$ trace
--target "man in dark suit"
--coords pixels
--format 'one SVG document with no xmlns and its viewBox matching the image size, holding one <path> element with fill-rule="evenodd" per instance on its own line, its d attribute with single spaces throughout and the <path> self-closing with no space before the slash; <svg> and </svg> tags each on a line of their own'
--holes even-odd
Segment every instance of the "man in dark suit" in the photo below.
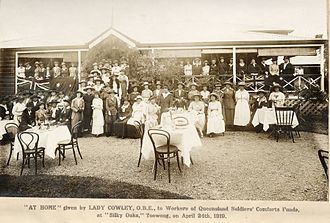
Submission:
<svg viewBox="0 0 330 223">
<path fill-rule="evenodd" d="M 173 93 L 174 101 L 175 99 L 174 105 L 177 107 L 185 108 L 187 101 L 187 91 L 184 90 L 184 83 L 180 82 L 179 82 L 177 87 L 178 87 Z"/>
<path fill-rule="evenodd" d="M 165 85 L 163 87 L 163 91 L 161 95 L 160 96 L 160 101 L 161 113 L 166 112 L 170 109 L 169 108 L 173 106 L 173 95 L 169 92 L 168 87 L 169 86 Z"/>
<path fill-rule="evenodd" d="M 20 132 L 27 130 L 29 128 L 33 127 L 33 126 L 35 123 L 35 113 L 34 115 L 32 111 L 33 107 L 33 103 L 32 102 L 28 102 L 30 103 L 27 103 L 26 108 L 23 112 L 21 117 L 21 121 L 18 128 Z"/>
<path fill-rule="evenodd" d="M 280 76 L 282 76 L 284 80 L 286 80 L 288 82 L 292 79 L 294 72 L 295 72 L 294 67 L 290 62 L 289 57 L 285 56 L 284 59 L 284 63 L 280 64 L 279 69 L 280 67 Z"/>
</svg>

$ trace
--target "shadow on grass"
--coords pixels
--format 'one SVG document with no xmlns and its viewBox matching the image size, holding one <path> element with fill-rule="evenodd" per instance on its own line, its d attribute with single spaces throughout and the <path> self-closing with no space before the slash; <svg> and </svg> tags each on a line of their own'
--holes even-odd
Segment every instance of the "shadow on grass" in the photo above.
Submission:
<svg viewBox="0 0 330 223">
<path fill-rule="evenodd" d="M 0 196 L 5 197 L 37 197 L 60 198 L 102 198 L 125 199 L 192 199 L 192 198 L 165 191 L 152 189 L 149 187 L 122 182 L 108 180 L 92 177 L 63 176 L 43 175 L 12 176 L 8 175 L 0 175 Z"/>
</svg>

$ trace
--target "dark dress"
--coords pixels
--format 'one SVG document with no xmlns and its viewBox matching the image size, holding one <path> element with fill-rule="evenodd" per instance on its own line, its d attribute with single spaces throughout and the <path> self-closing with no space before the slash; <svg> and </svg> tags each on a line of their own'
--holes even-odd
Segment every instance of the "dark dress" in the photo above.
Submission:
<svg viewBox="0 0 330 223">
<path fill-rule="evenodd" d="M 25 109 L 22 114 L 21 121 L 18 128 L 19 132 L 21 132 L 26 130 L 31 127 L 27 126 L 29 125 L 34 125 L 35 121 L 35 117 L 32 111 L 29 112 L 28 109 Z"/>
<path fill-rule="evenodd" d="M 91 94 L 85 94 L 83 97 L 85 104 L 85 108 L 83 114 L 84 119 L 83 120 L 84 129 L 92 130 L 91 129 L 92 114 L 93 112 L 92 107 L 91 107 L 94 96 Z"/>
<path fill-rule="evenodd" d="M 124 110 L 122 106 L 119 111 L 119 119 L 117 119 L 114 123 L 114 128 L 115 134 L 117 137 L 126 138 L 127 136 L 127 122 L 130 117 L 132 113 L 132 109 L 130 105 Z M 124 118 L 125 119 L 120 119 L 120 118 Z"/>
<path fill-rule="evenodd" d="M 106 113 L 105 114 L 105 132 L 106 136 L 110 136 L 115 134 L 114 123 L 115 122 L 117 118 L 118 108 L 118 103 L 116 98 L 113 98 L 109 97 L 105 99 L 105 105 L 106 103 L 105 109 Z"/>
</svg>

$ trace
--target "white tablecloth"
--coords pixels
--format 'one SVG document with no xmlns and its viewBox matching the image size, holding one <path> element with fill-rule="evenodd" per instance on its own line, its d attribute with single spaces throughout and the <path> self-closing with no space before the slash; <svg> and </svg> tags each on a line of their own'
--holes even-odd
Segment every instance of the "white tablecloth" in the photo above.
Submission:
<svg viewBox="0 0 330 223">
<path fill-rule="evenodd" d="M 189 167 L 190 167 L 191 162 L 190 158 L 190 154 L 191 150 L 195 149 L 202 146 L 202 144 L 199 136 L 196 129 L 194 125 L 190 125 L 185 128 L 174 129 L 170 129 L 160 128 L 167 131 L 170 133 L 170 144 L 178 147 L 178 149 L 182 152 L 180 153 L 183 158 L 183 163 Z M 152 143 L 147 132 L 144 133 L 143 139 L 142 150 L 142 154 L 145 159 L 149 159 L 153 157 L 154 157 L 154 151 Z M 166 140 L 164 137 L 162 138 L 155 137 L 155 142 L 156 146 L 158 146 L 166 144 Z"/>
<path fill-rule="evenodd" d="M 266 131 L 269 129 L 269 125 L 278 123 L 277 122 L 276 120 L 276 116 L 275 109 L 273 108 L 268 108 L 264 107 L 264 108 L 257 109 L 252 121 L 253 126 L 255 127 L 260 124 L 263 124 L 263 130 Z M 296 114 L 294 113 L 293 117 L 292 128 L 294 128 L 298 126 L 299 124 Z"/>
<path fill-rule="evenodd" d="M 67 126 L 59 126 L 49 130 L 40 130 L 30 129 L 26 131 L 37 133 L 39 136 L 39 142 L 38 147 L 44 147 L 45 149 L 45 155 L 46 155 L 54 159 L 55 157 L 55 151 L 59 142 L 69 140 L 71 139 L 71 135 L 69 130 Z M 16 154 L 21 151 L 21 146 L 16 136 L 14 144 L 14 154 Z"/>
<path fill-rule="evenodd" d="M 15 121 L 13 120 L 1 120 L 0 123 L 0 141 L 3 137 L 3 133 L 4 134 L 6 133 L 5 126 L 7 123 L 15 123 Z"/>
</svg>

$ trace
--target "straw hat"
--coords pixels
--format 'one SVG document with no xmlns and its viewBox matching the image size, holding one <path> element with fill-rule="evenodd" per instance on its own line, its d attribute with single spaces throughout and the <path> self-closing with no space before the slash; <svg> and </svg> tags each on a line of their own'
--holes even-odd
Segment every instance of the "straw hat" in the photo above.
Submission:
<svg viewBox="0 0 330 223">
<path fill-rule="evenodd" d="M 242 81 L 243 82 L 239 82 L 238 85 L 239 86 L 245 86 L 246 84 L 246 83 Z"/>
</svg>

